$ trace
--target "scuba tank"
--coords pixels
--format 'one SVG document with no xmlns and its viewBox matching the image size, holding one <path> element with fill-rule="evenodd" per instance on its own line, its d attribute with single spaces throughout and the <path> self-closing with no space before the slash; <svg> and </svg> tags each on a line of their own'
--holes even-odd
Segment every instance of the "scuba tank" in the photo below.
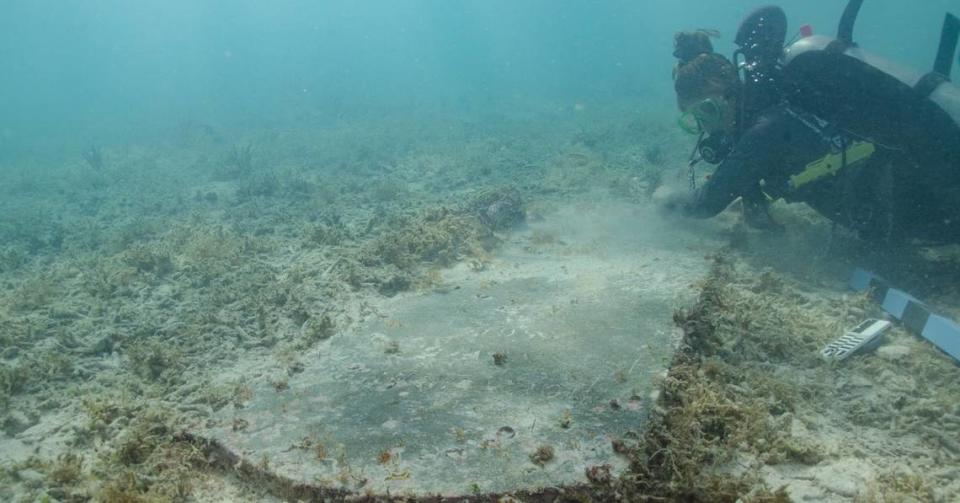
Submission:
<svg viewBox="0 0 960 503">
<path fill-rule="evenodd" d="M 850 0 L 842 17 L 836 38 L 819 35 L 806 36 L 784 48 L 786 18 L 777 6 L 759 9 L 742 23 L 735 42 L 739 48 L 734 57 L 744 59 L 740 66 L 744 74 L 746 100 L 768 101 L 767 95 L 775 95 L 842 128 L 854 136 L 890 148 L 907 151 L 916 161 L 942 163 L 945 158 L 960 164 L 960 88 L 951 83 L 949 75 L 960 27 L 957 17 L 947 14 L 934 71 L 926 74 L 896 64 L 861 49 L 852 39 L 853 27 L 863 0 Z"/>
</svg>

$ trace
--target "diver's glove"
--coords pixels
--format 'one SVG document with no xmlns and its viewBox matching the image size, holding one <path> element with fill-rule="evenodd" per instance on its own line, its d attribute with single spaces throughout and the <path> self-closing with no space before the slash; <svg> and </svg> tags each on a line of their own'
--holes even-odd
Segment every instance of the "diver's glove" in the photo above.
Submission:
<svg viewBox="0 0 960 503">
<path fill-rule="evenodd" d="M 772 232 L 780 233 L 785 231 L 785 226 L 779 223 L 770 215 L 768 205 L 764 203 L 755 203 L 743 200 L 743 213 L 744 221 L 750 228 Z"/>
</svg>

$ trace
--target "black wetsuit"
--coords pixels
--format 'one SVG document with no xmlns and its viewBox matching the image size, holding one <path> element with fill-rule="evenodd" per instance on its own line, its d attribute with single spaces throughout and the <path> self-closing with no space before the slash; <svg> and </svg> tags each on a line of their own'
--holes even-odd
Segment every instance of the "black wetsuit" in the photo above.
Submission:
<svg viewBox="0 0 960 503">
<path fill-rule="evenodd" d="M 864 238 L 870 240 L 899 240 L 913 238 L 941 242 L 960 242 L 960 215 L 957 211 L 960 192 L 960 176 L 951 176 L 946 180 L 939 176 L 924 175 L 923 169 L 909 160 L 903 153 L 871 144 L 872 154 L 848 163 L 844 152 L 858 141 L 817 118 L 781 103 L 759 112 L 736 142 L 731 152 L 697 191 L 693 202 L 685 206 L 686 213 L 701 218 L 715 216 L 739 196 L 751 204 L 761 204 L 780 198 L 793 202 L 804 202 L 830 220 L 857 231 Z M 791 176 L 800 174 L 830 154 L 834 160 L 841 160 L 840 169 L 800 185 L 791 182 Z"/>
</svg>

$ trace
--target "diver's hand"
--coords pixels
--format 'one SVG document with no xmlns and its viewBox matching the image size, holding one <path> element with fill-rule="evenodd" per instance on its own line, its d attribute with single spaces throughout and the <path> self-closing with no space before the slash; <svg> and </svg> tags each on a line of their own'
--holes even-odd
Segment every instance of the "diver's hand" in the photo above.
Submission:
<svg viewBox="0 0 960 503">
<path fill-rule="evenodd" d="M 785 226 L 776 221 L 769 212 L 769 209 L 765 203 L 757 204 L 753 204 L 743 201 L 743 215 L 744 221 L 750 228 L 776 233 L 782 233 L 786 230 Z"/>
</svg>

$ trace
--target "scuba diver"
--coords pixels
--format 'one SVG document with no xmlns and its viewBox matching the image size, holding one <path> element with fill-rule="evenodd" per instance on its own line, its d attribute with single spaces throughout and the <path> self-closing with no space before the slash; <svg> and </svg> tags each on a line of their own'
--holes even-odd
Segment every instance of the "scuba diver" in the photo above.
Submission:
<svg viewBox="0 0 960 503">
<path fill-rule="evenodd" d="M 960 27 L 960 20 L 947 13 L 935 70 L 925 75 L 899 68 L 860 49 L 852 40 L 852 27 L 862 0 L 851 0 L 842 18 L 837 39 L 812 34 L 807 26 L 801 29 L 801 38 L 785 48 L 786 16 L 779 7 L 760 8 L 743 21 L 735 41 L 739 48 L 732 61 L 714 51 L 710 39 L 715 34 L 704 30 L 676 34 L 674 83 L 683 129 L 700 136 L 690 162 L 690 192 L 685 195 L 671 194 L 661 200 L 664 206 L 701 219 L 717 215 L 738 198 L 743 204 L 745 223 L 757 228 L 778 229 L 766 208 L 774 200 L 804 203 L 835 223 L 856 231 L 864 240 L 902 243 L 910 239 L 936 243 L 960 243 L 960 90 L 948 81 Z M 718 166 L 705 182 L 697 188 L 694 166 L 701 160 Z"/>
</svg>

